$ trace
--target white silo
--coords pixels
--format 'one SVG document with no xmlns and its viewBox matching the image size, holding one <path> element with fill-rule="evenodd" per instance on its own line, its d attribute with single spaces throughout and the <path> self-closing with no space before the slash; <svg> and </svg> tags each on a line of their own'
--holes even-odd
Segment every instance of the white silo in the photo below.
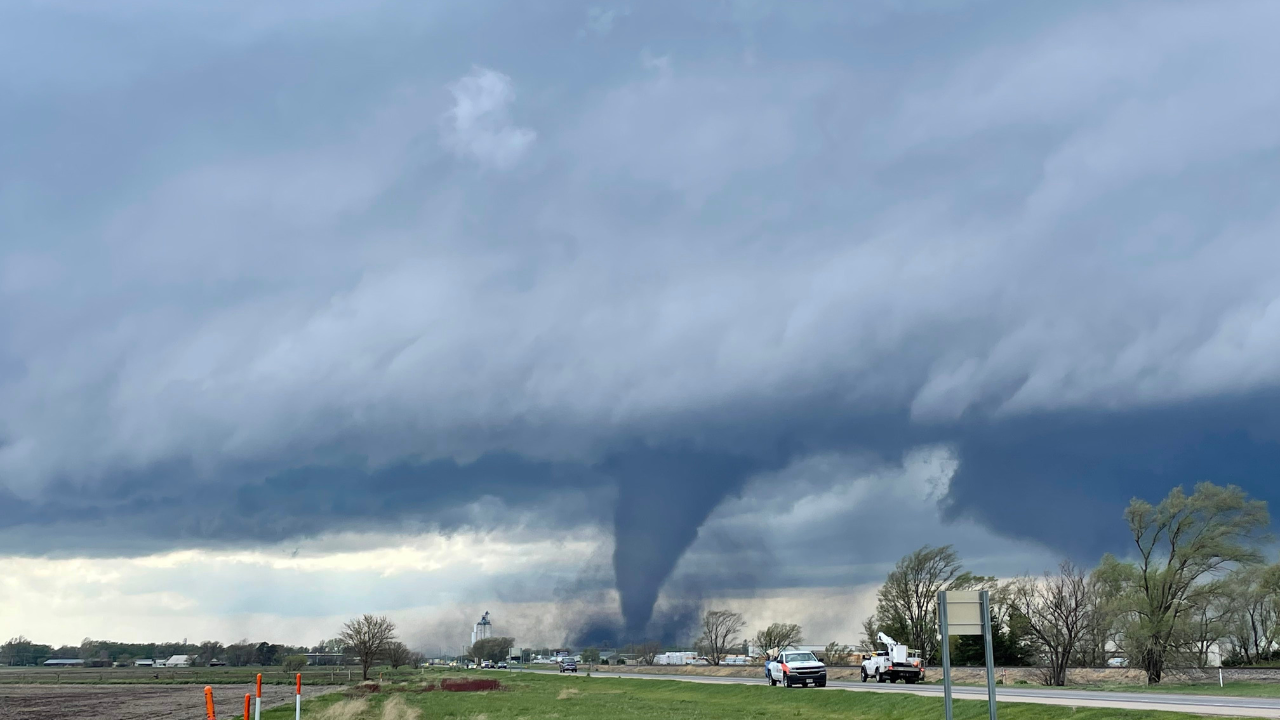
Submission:
<svg viewBox="0 0 1280 720">
<path fill-rule="evenodd" d="M 489 619 L 490 612 L 486 611 L 483 615 L 479 622 L 474 625 L 471 637 L 471 644 L 474 645 L 478 640 L 490 638 L 492 635 L 492 625 Z"/>
</svg>

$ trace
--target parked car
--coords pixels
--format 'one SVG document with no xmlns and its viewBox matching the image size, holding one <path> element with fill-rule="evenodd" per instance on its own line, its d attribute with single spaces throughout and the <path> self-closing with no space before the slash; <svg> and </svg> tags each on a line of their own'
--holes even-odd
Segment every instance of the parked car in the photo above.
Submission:
<svg viewBox="0 0 1280 720">
<path fill-rule="evenodd" d="M 499 662 L 496 666 L 497 669 L 508 669 L 508 663 L 506 662 Z"/>
<path fill-rule="evenodd" d="M 771 686 L 782 684 L 788 688 L 796 685 L 807 686 L 812 683 L 813 687 L 825 687 L 827 682 L 827 671 L 825 665 L 809 651 L 781 651 L 777 657 L 765 664 L 765 675 Z"/>
<path fill-rule="evenodd" d="M 566 672 L 577 672 L 577 663 L 573 660 L 565 660 L 560 665 L 559 672 L 563 673 Z"/>
<path fill-rule="evenodd" d="M 494 663 L 488 660 L 484 660 L 481 664 L 481 669 L 494 669 Z"/>
</svg>

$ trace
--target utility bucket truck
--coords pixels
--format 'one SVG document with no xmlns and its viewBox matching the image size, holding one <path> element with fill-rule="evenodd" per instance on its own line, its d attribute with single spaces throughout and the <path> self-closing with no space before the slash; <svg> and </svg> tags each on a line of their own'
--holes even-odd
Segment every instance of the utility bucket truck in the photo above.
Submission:
<svg viewBox="0 0 1280 720">
<path fill-rule="evenodd" d="M 899 643 L 882 632 L 877 635 L 879 642 L 886 646 L 887 650 L 877 652 L 863 661 L 861 673 L 862 682 L 866 682 L 873 677 L 879 682 L 895 682 L 900 678 L 910 685 L 923 680 L 925 676 L 923 663 L 919 657 L 912 657 L 907 646 Z"/>
</svg>

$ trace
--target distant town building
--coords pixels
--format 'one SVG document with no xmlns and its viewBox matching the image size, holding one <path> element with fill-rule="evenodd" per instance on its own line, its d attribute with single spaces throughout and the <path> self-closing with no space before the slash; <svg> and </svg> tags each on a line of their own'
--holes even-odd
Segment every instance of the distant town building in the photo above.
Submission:
<svg viewBox="0 0 1280 720">
<path fill-rule="evenodd" d="M 343 665 L 345 656 L 343 653 L 304 653 L 308 665 Z"/>
</svg>

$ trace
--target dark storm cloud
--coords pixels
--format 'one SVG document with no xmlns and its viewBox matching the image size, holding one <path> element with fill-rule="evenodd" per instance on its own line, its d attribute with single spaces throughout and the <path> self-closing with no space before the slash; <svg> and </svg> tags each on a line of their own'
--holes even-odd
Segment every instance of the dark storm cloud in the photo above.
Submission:
<svg viewBox="0 0 1280 720">
<path fill-rule="evenodd" d="M 1270 399 L 1280 380 L 1280 219 L 1273 200 L 1280 159 L 1273 2 L 1036 5 L 997 3 L 804 3 L 377 6 L 338 3 L 191 10 L 138 2 L 114 6 L 8 5 L 0 13 L 5 128 L 0 153 L 0 536 L 10 552 L 79 551 L 270 540 L 340 528 L 412 522 L 445 529 L 530 512 L 548 526 L 612 522 L 620 537 L 615 570 L 630 633 L 647 624 L 653 599 L 708 516 L 757 477 L 832 451 L 890 464 L 924 443 L 953 447 L 959 465 L 946 503 L 952 518 L 976 517 L 1001 532 L 1083 557 L 1120 542 L 1112 521 L 1130 494 L 1161 495 L 1175 481 L 1231 480 L 1269 498 L 1277 442 Z"/>
</svg>

